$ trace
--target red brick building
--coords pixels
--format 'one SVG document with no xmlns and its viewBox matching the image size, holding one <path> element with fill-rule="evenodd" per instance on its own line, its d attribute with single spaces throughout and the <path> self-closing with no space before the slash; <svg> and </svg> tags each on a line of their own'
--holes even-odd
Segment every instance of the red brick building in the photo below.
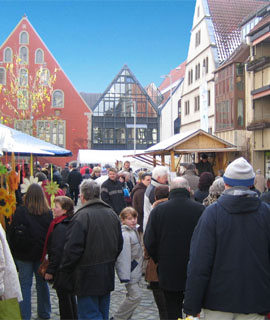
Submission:
<svg viewBox="0 0 270 320">
<path fill-rule="evenodd" d="M 75 88 L 51 53 L 26 17 L 24 16 L 0 48 L 0 85 L 1 89 L 0 98 L 0 108 L 1 119 L 5 124 L 16 129 L 33 135 L 54 144 L 72 151 L 73 156 L 68 158 L 54 158 L 42 159 L 43 161 L 52 162 L 58 165 L 63 165 L 65 162 L 77 159 L 77 155 L 78 149 L 85 149 L 89 147 L 91 136 L 91 116 L 92 112 Z M 39 91 L 44 98 L 39 101 L 35 107 L 32 96 L 34 90 L 38 96 Z M 11 90 L 10 83 L 18 85 L 15 95 L 9 94 Z M 55 81 L 50 86 L 50 80 L 56 75 Z M 47 92 L 44 97 L 44 87 Z M 14 68 L 10 72 L 10 65 Z M 39 78 L 35 75 L 39 71 Z"/>
</svg>

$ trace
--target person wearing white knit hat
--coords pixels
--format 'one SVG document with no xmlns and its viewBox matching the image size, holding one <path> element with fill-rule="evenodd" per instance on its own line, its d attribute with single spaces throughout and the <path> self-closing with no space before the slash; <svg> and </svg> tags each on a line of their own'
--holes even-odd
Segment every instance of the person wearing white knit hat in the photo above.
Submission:
<svg viewBox="0 0 270 320">
<path fill-rule="evenodd" d="M 191 244 L 185 293 L 184 312 L 188 315 L 197 316 L 203 308 L 205 320 L 242 320 L 246 319 L 259 320 L 264 320 L 264 316 L 270 311 L 270 238 L 269 234 L 270 226 L 270 206 L 260 200 L 256 192 L 249 189 L 254 183 L 255 174 L 253 168 L 242 156 L 229 164 L 223 176 L 225 186 L 225 190 L 216 202 L 207 207 L 201 217 L 194 231 Z"/>
</svg>

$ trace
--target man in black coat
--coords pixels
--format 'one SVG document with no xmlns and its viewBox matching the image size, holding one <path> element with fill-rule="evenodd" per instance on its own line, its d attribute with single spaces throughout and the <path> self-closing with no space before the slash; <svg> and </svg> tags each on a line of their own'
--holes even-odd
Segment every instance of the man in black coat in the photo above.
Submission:
<svg viewBox="0 0 270 320">
<path fill-rule="evenodd" d="M 108 180 L 104 181 L 101 187 L 101 199 L 113 208 L 115 212 L 119 215 L 120 213 L 126 206 L 123 189 L 122 186 L 121 182 L 117 179 L 117 172 L 115 168 L 109 168 L 108 173 Z"/>
<path fill-rule="evenodd" d="M 77 207 L 79 192 L 79 186 L 81 183 L 83 179 L 81 174 L 77 169 L 77 164 L 75 163 L 72 164 L 72 169 L 69 174 L 67 179 L 67 183 L 69 184 L 70 195 L 72 200 L 74 200 L 75 207 L 76 205 Z"/>
<path fill-rule="evenodd" d="M 150 256 L 158 264 L 159 278 L 159 287 L 164 290 L 169 319 L 175 319 L 182 318 L 182 304 L 184 297 L 184 293 L 186 278 L 187 265 L 189 257 L 189 251 L 191 238 L 195 227 L 204 209 L 203 205 L 190 199 L 190 188 L 187 180 L 181 177 L 177 177 L 172 182 L 170 188 L 169 200 L 159 205 L 151 211 L 144 237 L 144 244 Z"/>
<path fill-rule="evenodd" d="M 66 242 L 63 254 L 62 262 L 55 280 L 54 287 L 59 290 L 63 290 L 71 292 L 77 296 L 79 319 L 108 319 L 109 315 L 110 292 L 114 290 L 115 270 L 115 263 L 118 256 L 122 249 L 123 243 L 120 220 L 112 208 L 100 199 L 100 187 L 95 181 L 88 179 L 83 181 L 80 187 L 80 198 L 83 205 L 75 214 L 68 227 Z"/>
</svg>

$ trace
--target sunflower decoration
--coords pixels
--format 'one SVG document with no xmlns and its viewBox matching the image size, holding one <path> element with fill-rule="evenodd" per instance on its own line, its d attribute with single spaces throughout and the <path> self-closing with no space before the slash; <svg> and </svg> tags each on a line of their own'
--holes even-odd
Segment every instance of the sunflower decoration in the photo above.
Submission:
<svg viewBox="0 0 270 320">
<path fill-rule="evenodd" d="M 21 184 L 21 191 L 22 193 L 26 193 L 28 189 L 31 184 L 36 183 L 40 185 L 42 185 L 42 182 L 38 182 L 38 178 L 36 177 L 30 176 L 30 178 L 29 179 L 25 178 L 23 178 L 23 184 Z"/>
<path fill-rule="evenodd" d="M 2 188 L 0 188 L 0 214 L 7 216 L 5 217 L 10 217 L 14 212 L 16 208 L 16 199 L 14 194 L 9 194 L 6 189 Z"/>
<path fill-rule="evenodd" d="M 57 182 L 51 180 L 50 182 L 49 180 L 45 186 L 45 190 L 51 197 L 51 206 L 53 209 L 54 205 L 54 200 L 55 196 L 58 192 L 59 188 L 59 184 L 58 186 Z"/>
</svg>

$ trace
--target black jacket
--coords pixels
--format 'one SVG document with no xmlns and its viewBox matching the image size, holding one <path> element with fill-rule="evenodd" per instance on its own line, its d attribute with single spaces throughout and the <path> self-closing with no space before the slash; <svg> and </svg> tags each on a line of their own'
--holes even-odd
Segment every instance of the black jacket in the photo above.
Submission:
<svg viewBox="0 0 270 320">
<path fill-rule="evenodd" d="M 49 265 L 47 269 L 47 273 L 54 275 L 55 275 L 60 265 L 62 257 L 66 239 L 66 234 L 67 228 L 71 218 L 67 217 L 59 223 L 55 225 L 53 232 L 51 233 L 49 237 L 47 246 L 47 250 L 49 261 Z"/>
<path fill-rule="evenodd" d="M 30 214 L 25 206 L 19 206 L 16 210 L 13 217 L 10 230 L 10 245 L 14 258 L 19 260 L 28 261 L 37 261 L 41 259 L 44 244 L 47 232 L 50 224 L 53 219 L 52 212 L 48 210 L 48 213 L 41 215 L 36 215 Z"/>
<path fill-rule="evenodd" d="M 54 283 L 54 288 L 68 291 L 78 296 L 104 295 L 114 290 L 115 264 L 117 258 L 122 249 L 123 243 L 120 221 L 114 211 L 105 203 L 99 199 L 95 199 L 88 202 L 78 210 L 72 219 L 67 229 L 67 236 L 62 261 Z"/>
<path fill-rule="evenodd" d="M 67 183 L 69 184 L 69 188 L 72 189 L 78 189 L 83 179 L 81 174 L 76 168 L 71 171 L 70 172 L 67 179 Z"/>
<path fill-rule="evenodd" d="M 179 291 L 184 290 L 185 286 L 187 265 L 189 257 L 189 253 L 190 243 L 193 231 L 204 209 L 203 205 L 190 199 L 189 191 L 183 188 L 170 190 L 169 200 L 160 204 L 151 211 L 148 223 L 145 230 L 144 241 L 145 246 L 149 254 L 158 265 L 159 271 L 159 283 L 161 288 L 170 291 Z"/>
<path fill-rule="evenodd" d="M 217 202 L 207 207 L 200 219 L 194 232 L 191 244 L 190 257 L 185 297 L 184 309 L 187 314 L 196 315 L 203 308 L 224 312 L 249 314 L 250 313 L 265 313 L 270 311 L 270 207 L 259 199 L 254 192 L 247 190 L 238 195 L 232 194 L 233 188 L 218 198 Z"/>
<path fill-rule="evenodd" d="M 117 180 L 115 181 L 112 180 L 108 178 L 106 181 L 104 181 L 101 187 L 101 199 L 113 208 L 115 212 L 119 215 L 122 210 L 122 209 L 126 207 L 123 190 L 121 182 Z"/>
</svg>

